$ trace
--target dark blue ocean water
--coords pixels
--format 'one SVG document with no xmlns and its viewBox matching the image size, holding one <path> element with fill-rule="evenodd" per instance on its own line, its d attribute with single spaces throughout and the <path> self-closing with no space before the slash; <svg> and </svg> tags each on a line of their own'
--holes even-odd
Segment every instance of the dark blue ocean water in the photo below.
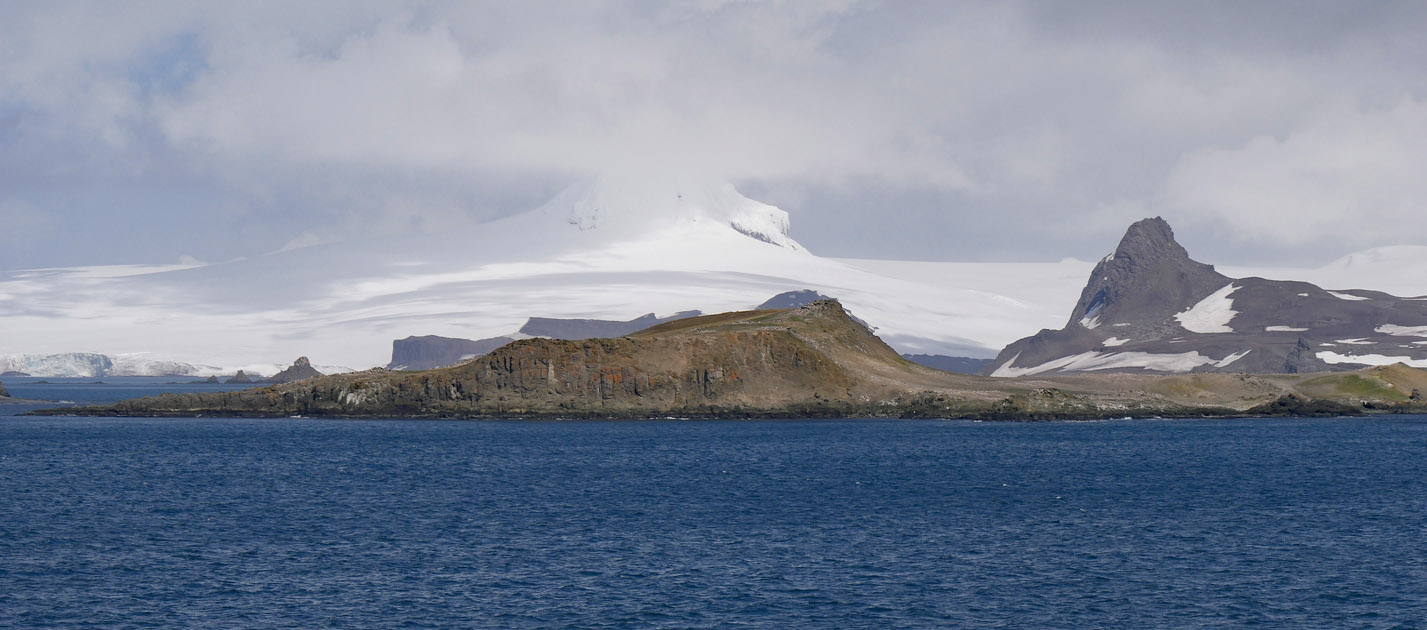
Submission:
<svg viewBox="0 0 1427 630">
<path fill-rule="evenodd" d="M 105 403 L 168 392 L 175 393 L 197 393 L 234 391 L 255 387 L 256 385 L 236 385 L 203 383 L 192 377 L 112 377 L 90 378 L 54 377 L 6 377 L 1 381 L 12 397 L 33 400 L 58 401 L 83 404 Z M 0 406 L 0 414 L 9 413 Z"/>
<path fill-rule="evenodd" d="M 491 422 L 25 418 L 0 416 L 0 628 L 313 628 L 728 628 L 1219 628 L 1420 628 L 1427 617 L 1427 418 L 1205 421 L 1144 420 L 1091 423 L 1000 424 L 951 421 L 707 422 Z"/>
</svg>

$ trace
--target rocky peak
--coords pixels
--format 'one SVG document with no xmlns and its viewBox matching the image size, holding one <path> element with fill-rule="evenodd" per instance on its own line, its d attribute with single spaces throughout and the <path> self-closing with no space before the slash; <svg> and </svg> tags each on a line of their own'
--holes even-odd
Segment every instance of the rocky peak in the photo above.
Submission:
<svg viewBox="0 0 1427 630">
<path fill-rule="evenodd" d="M 277 383 L 287 383 L 323 375 L 318 371 L 312 367 L 308 358 L 304 356 L 297 359 L 292 366 L 280 372 L 269 379 L 270 382 Z"/>
<path fill-rule="evenodd" d="M 0 398 L 8 398 L 9 396 L 8 392 L 2 383 L 0 383 Z"/>
<path fill-rule="evenodd" d="M 1122 259 L 1138 264 L 1147 264 L 1153 262 L 1170 262 L 1189 261 L 1188 252 L 1176 241 L 1171 225 L 1161 217 L 1152 217 L 1135 222 L 1129 227 L 1112 255 L 1114 259 Z"/>
<path fill-rule="evenodd" d="M 1136 222 L 1129 227 L 1114 253 L 1101 260 L 1094 270 L 1067 325 L 1095 328 L 1103 323 L 1138 322 L 1158 322 L 1196 302 L 1229 282 L 1228 278 L 1216 272 L 1212 266 L 1194 261 L 1175 239 L 1172 228 L 1163 218 L 1153 217 Z"/>
</svg>

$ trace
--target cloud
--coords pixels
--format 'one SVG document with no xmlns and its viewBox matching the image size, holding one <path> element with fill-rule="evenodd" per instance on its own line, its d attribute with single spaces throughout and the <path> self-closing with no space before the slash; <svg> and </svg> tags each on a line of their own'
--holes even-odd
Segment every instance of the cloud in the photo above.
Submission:
<svg viewBox="0 0 1427 630">
<path fill-rule="evenodd" d="M 1421 242 L 1427 230 L 1421 228 L 1427 207 L 1427 165 L 1421 158 L 1421 148 L 1427 145 L 1427 101 L 1405 99 L 1390 108 L 1363 108 L 1345 102 L 1316 111 L 1303 125 L 1281 138 L 1263 135 L 1232 149 L 1204 149 L 1188 154 L 1167 180 L 1166 205 L 1181 213 L 1232 227 L 1239 242 L 1265 242 L 1296 246 L 1344 242 L 1360 247 L 1400 242 Z"/>
<path fill-rule="evenodd" d="M 575 177 L 590 171 L 690 171 L 733 179 L 747 190 L 791 203 L 795 233 L 817 252 L 931 258 L 1049 258 L 1098 256 L 1137 213 L 1166 215 L 1209 256 L 1242 256 L 1222 235 L 1278 252 L 1314 241 L 1369 211 L 1379 220 L 1355 229 L 1357 244 L 1404 236 L 1381 227 L 1405 212 L 1412 173 L 1339 164 L 1341 149 L 1399 151 L 1391 137 L 1414 138 L 1415 110 L 1427 96 L 1426 44 L 1419 34 L 1427 13 L 1417 2 L 1345 7 L 1332 3 L 1049 3 L 638 1 L 563 3 L 451 2 L 312 2 L 265 1 L 199 6 L 177 3 L 18 3 L 0 12 L 0 185 L 10 197 L 42 210 L 53 227 L 22 260 L 50 264 L 85 256 L 173 260 L 180 242 L 213 260 L 280 249 L 298 234 L 325 241 L 403 229 L 444 229 L 534 207 Z M 183 239 L 112 238 L 114 231 L 184 230 Z M 1299 222 L 1269 208 L 1304 207 Z"/>
</svg>

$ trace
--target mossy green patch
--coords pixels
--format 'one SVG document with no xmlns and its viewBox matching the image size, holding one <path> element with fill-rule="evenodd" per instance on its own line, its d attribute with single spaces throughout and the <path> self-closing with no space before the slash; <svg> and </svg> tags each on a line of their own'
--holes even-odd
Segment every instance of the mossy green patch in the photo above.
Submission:
<svg viewBox="0 0 1427 630">
<path fill-rule="evenodd" d="M 1300 384 L 1298 389 L 1308 395 L 1319 398 L 1349 398 L 1365 400 L 1394 401 L 1406 401 L 1410 393 L 1377 376 L 1354 373 L 1343 373 L 1324 376 L 1311 379 Z"/>
</svg>

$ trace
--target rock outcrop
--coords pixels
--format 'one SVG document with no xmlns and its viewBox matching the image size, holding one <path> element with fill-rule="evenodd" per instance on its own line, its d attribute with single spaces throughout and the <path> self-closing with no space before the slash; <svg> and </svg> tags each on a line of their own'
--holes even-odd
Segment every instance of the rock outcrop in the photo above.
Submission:
<svg viewBox="0 0 1427 630">
<path fill-rule="evenodd" d="M 235 374 L 226 381 L 227 384 L 252 384 L 256 382 L 242 370 L 238 370 Z"/>
<path fill-rule="evenodd" d="M 386 369 L 395 370 L 426 370 L 453 365 L 488 353 L 514 340 L 510 337 L 498 337 L 475 340 L 428 335 L 426 336 L 413 336 L 393 341 L 392 358 Z"/>
<path fill-rule="evenodd" d="M 292 366 L 267 379 L 267 382 L 279 384 L 289 383 L 323 376 L 323 374 L 312 367 L 308 358 L 304 356 L 298 358 Z"/>
<path fill-rule="evenodd" d="M 1427 300 L 1400 298 L 1379 292 L 1356 290 L 1329 291 L 1308 283 L 1251 278 L 1232 279 L 1191 258 L 1163 219 L 1155 217 L 1132 224 L 1114 252 L 1096 265 L 1064 329 L 1046 330 L 1008 345 L 984 371 L 994 376 L 1023 376 L 1054 373 L 1108 371 L 1177 373 L 1190 372 L 1303 373 L 1353 369 L 1399 362 L 1427 368 Z"/>
<path fill-rule="evenodd" d="M 2 383 L 0 383 L 0 398 L 10 398 L 8 391 Z"/>
</svg>

